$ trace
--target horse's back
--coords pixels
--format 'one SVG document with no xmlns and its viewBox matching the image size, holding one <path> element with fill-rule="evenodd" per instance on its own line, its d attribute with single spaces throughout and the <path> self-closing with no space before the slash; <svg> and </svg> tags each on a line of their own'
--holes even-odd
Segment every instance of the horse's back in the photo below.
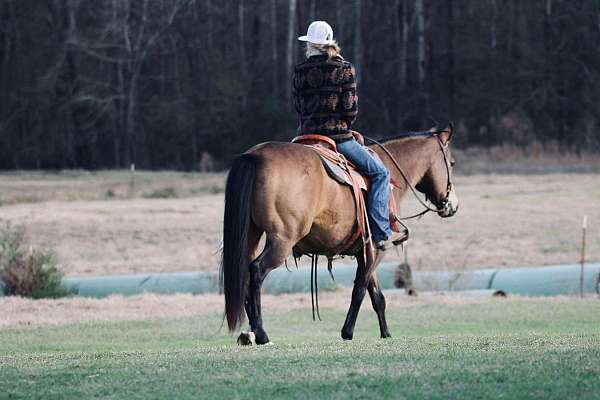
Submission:
<svg viewBox="0 0 600 400">
<path fill-rule="evenodd" d="M 251 154 L 259 158 L 261 162 L 284 164 L 289 163 L 314 164 L 315 162 L 318 164 L 319 158 L 316 152 L 312 149 L 304 145 L 287 142 L 282 142 L 270 141 L 258 144 L 248 150 L 245 154 Z"/>
<path fill-rule="evenodd" d="M 303 145 L 283 142 L 266 142 L 255 146 L 245 153 L 253 156 L 257 165 L 256 192 L 262 192 L 268 195 L 276 195 L 280 197 L 285 197 L 289 194 L 305 197 L 314 197 L 320 190 L 326 176 L 319 157 L 315 151 Z"/>
</svg>

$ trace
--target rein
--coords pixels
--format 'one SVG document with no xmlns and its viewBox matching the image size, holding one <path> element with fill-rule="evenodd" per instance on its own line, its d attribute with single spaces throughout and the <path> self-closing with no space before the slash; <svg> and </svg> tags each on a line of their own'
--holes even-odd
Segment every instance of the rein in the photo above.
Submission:
<svg viewBox="0 0 600 400">
<path fill-rule="evenodd" d="M 445 149 L 447 148 L 448 144 L 443 144 L 438 134 L 444 131 L 442 130 L 437 130 L 435 131 L 411 132 L 393 137 L 384 140 L 384 142 L 407 137 L 424 136 L 436 136 L 441 151 L 443 155 L 447 173 L 447 185 L 445 198 L 442 201 L 442 207 L 434 209 L 421 199 L 416 190 L 409 180 L 405 173 L 389 150 L 381 142 L 366 136 L 363 136 L 365 139 L 375 144 L 384 151 L 400 173 L 407 185 L 410 189 L 414 196 L 425 209 L 421 212 L 411 216 L 401 218 L 395 217 L 398 221 L 411 219 L 420 217 L 431 211 L 434 212 L 440 212 L 444 210 L 447 205 L 452 188 L 452 184 L 450 172 L 450 167 Z"/>
</svg>

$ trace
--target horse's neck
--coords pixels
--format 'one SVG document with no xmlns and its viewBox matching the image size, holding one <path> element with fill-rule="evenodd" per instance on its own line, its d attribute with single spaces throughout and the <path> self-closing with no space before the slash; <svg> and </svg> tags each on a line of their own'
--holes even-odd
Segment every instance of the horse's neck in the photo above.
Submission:
<svg viewBox="0 0 600 400">
<path fill-rule="evenodd" d="M 410 183 L 414 187 L 420 181 L 431 165 L 433 146 L 431 140 L 424 138 L 408 138 L 396 140 L 386 143 L 386 148 L 391 154 L 399 165 Z M 398 187 L 396 194 L 396 199 L 399 200 L 404 196 L 409 189 L 405 179 L 394 163 L 379 146 L 375 145 L 371 147 L 380 157 L 390 172 L 391 176 Z"/>
</svg>

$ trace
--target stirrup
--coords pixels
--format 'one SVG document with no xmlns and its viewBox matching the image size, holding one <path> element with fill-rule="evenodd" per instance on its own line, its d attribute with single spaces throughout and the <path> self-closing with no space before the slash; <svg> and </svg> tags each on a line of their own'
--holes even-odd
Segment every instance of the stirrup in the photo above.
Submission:
<svg viewBox="0 0 600 400">
<path fill-rule="evenodd" d="M 396 246 L 401 245 L 408 240 L 409 236 L 409 232 L 408 229 L 405 229 L 404 232 L 401 232 L 402 236 L 399 237 L 394 240 L 390 240 L 390 239 L 380 241 L 375 244 L 376 248 L 379 250 L 385 251 Z"/>
</svg>

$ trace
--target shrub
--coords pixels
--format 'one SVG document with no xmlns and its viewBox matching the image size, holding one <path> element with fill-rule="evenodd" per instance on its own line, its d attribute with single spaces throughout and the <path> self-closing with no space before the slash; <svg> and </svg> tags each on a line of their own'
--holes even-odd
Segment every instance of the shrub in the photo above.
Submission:
<svg viewBox="0 0 600 400">
<path fill-rule="evenodd" d="M 148 193 L 143 194 L 143 197 L 146 198 L 152 199 L 159 198 L 176 198 L 177 194 L 174 188 L 170 187 L 159 189 L 158 189 Z"/>
<path fill-rule="evenodd" d="M 29 252 L 24 249 L 24 230 L 13 228 L 9 223 L 0 228 L 0 280 L 4 282 L 6 294 L 34 298 L 57 298 L 69 295 L 69 291 L 61 285 L 63 275 L 59 268 L 59 263 L 56 254 L 50 250 L 30 248 Z"/>
</svg>

